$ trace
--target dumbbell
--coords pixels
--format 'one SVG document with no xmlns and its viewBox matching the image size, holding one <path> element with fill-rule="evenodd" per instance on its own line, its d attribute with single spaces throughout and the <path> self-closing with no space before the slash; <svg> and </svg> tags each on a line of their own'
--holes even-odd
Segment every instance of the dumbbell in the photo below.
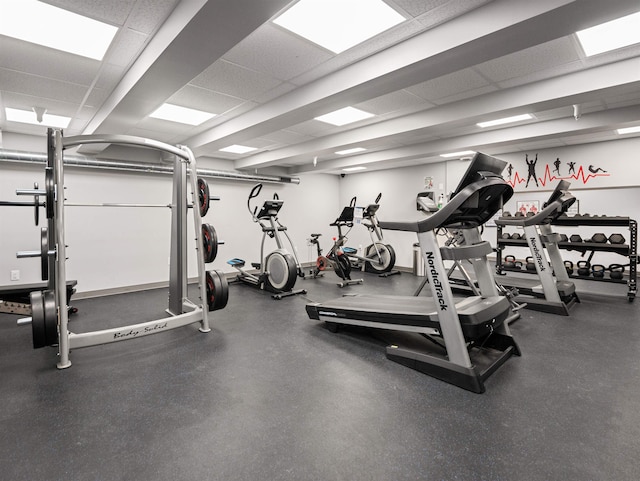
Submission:
<svg viewBox="0 0 640 481">
<path fill-rule="evenodd" d="M 580 235 L 576 234 L 572 234 L 569 238 L 570 242 L 575 243 L 579 243 L 583 242 L 583 241 Z"/>
<path fill-rule="evenodd" d="M 604 233 L 595 233 L 591 238 L 591 242 L 596 243 L 606 243 L 608 239 L 607 238 Z"/>
<path fill-rule="evenodd" d="M 507 240 L 511 238 L 511 234 L 507 233 L 502 233 L 502 234 L 501 238 Z"/>
<path fill-rule="evenodd" d="M 533 257 L 532 256 L 528 256 L 525 260 L 525 267 L 527 271 L 534 271 L 537 269 L 536 268 Z"/>
<path fill-rule="evenodd" d="M 583 276 L 589 276 L 590 274 L 590 262 L 586 261 L 578 261 L 577 264 L 577 271 L 578 275 Z"/>
<path fill-rule="evenodd" d="M 515 213 L 515 217 L 524 217 L 524 214 L 520 211 L 519 211 Z"/>
<path fill-rule="evenodd" d="M 610 265 L 609 265 L 608 269 L 610 273 L 610 278 L 613 279 L 619 280 L 623 278 L 623 274 L 625 270 L 625 266 L 624 265 L 616 264 L 612 264 Z"/>
<path fill-rule="evenodd" d="M 594 278 L 603 278 L 605 273 L 605 266 L 600 264 L 593 264 L 591 267 L 591 272 Z"/>
<path fill-rule="evenodd" d="M 567 242 L 568 240 L 568 236 L 565 234 L 560 234 L 560 242 Z"/>
<path fill-rule="evenodd" d="M 574 270 L 574 266 L 573 262 L 569 260 L 565 260 L 564 263 L 564 265 L 568 275 L 572 275 Z"/>
<path fill-rule="evenodd" d="M 535 215 L 535 213 L 531 211 L 529 211 L 526 213 L 526 217 L 531 217 Z"/>
<path fill-rule="evenodd" d="M 618 233 L 614 233 L 609 236 L 608 241 L 612 244 L 623 244 L 625 243 L 625 239 L 623 235 Z"/>
<path fill-rule="evenodd" d="M 514 240 L 518 240 L 522 239 L 522 234 L 518 233 L 515 233 L 511 234 L 511 239 Z"/>
<path fill-rule="evenodd" d="M 505 211 L 502 213 L 502 217 L 511 217 L 512 215 L 509 211 Z"/>
</svg>

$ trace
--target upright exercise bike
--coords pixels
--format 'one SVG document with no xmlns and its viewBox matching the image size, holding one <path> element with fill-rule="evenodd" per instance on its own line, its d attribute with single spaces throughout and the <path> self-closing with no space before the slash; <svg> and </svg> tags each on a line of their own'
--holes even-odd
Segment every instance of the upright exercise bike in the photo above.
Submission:
<svg viewBox="0 0 640 481">
<path fill-rule="evenodd" d="M 392 246 L 384 242 L 382 231 L 379 225 L 376 213 L 380 207 L 379 202 L 383 194 L 379 193 L 373 204 L 369 204 L 363 212 L 363 224 L 368 229 L 371 240 L 371 244 L 366 247 L 364 251 L 364 255 L 359 255 L 357 249 L 345 246 L 343 249 L 344 253 L 349 257 L 352 267 L 361 269 L 363 266 L 365 271 L 370 272 L 377 273 L 382 276 L 387 276 L 400 273 L 401 272 L 392 270 L 395 264 L 396 257 L 395 252 Z M 353 197 L 348 208 L 351 208 L 351 227 L 353 224 L 353 214 L 357 197 Z M 346 240 L 346 234 L 344 238 Z"/>
<path fill-rule="evenodd" d="M 334 237 L 334 244 L 326 255 L 323 255 L 319 240 L 320 234 L 311 234 L 310 243 L 317 246 L 317 258 L 315 267 L 311 271 L 311 276 L 314 278 L 322 276 L 324 271 L 328 269 L 333 269 L 337 276 L 343 280 L 337 284 L 340 288 L 349 285 L 362 284 L 364 279 L 351 279 L 350 275 L 351 271 L 351 265 L 347 256 L 342 250 L 342 245 L 346 238 L 340 236 L 337 238 Z"/>
<path fill-rule="evenodd" d="M 273 293 L 272 298 L 277 299 L 307 292 L 303 289 L 293 290 L 297 276 L 303 277 L 303 273 L 296 255 L 294 246 L 287 232 L 287 228 L 280 223 L 277 217 L 284 201 L 278 199 L 278 193 L 274 193 L 273 199 L 264 202 L 259 212 L 257 212 L 257 206 L 251 209 L 251 200 L 257 197 L 261 192 L 262 184 L 257 184 L 252 188 L 247 201 L 247 206 L 254 222 L 259 224 L 263 233 L 261 245 L 260 263 L 252 263 L 252 267 L 260 271 L 254 274 L 244 269 L 245 261 L 236 257 L 226 262 L 239 271 L 236 280 Z M 265 256 L 264 252 L 265 242 L 267 236 L 275 240 L 277 249 Z M 286 251 L 279 233 L 283 233 L 292 249 L 292 253 Z"/>
</svg>

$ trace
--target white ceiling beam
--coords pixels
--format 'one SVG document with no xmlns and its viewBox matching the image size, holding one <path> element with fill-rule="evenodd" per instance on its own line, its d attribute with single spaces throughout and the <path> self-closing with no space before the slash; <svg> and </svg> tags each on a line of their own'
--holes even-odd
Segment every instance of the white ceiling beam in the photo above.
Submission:
<svg viewBox="0 0 640 481">
<path fill-rule="evenodd" d="M 297 89 L 246 113 L 185 140 L 197 154 L 232 143 L 239 143 L 289 126 L 341 107 L 367 100 L 495 58 L 570 34 L 581 28 L 607 20 L 623 11 L 637 9 L 635 0 L 616 0 L 617 9 L 614 13 L 607 3 L 596 0 L 584 0 L 577 2 L 562 0 L 549 0 L 534 2 L 523 0 L 497 0 L 433 29 Z M 242 158 L 235 163 L 237 168 L 261 167 Z"/>
<path fill-rule="evenodd" d="M 408 160 L 438 156 L 444 152 L 468 150 L 485 151 L 489 153 L 498 146 L 557 138 L 569 135 L 594 133 L 604 131 L 603 125 L 620 126 L 638 119 L 638 105 L 623 108 L 586 114 L 577 121 L 571 117 L 500 129 L 468 135 L 437 140 L 429 142 L 353 156 L 346 159 L 337 159 L 320 162 L 314 167 L 311 163 L 291 169 L 290 174 L 334 172 L 343 168 L 353 166 L 366 166 L 370 169 L 375 169 L 379 163 L 384 163 L 384 168 L 392 168 L 388 161 L 403 162 Z"/>
<path fill-rule="evenodd" d="M 111 133 L 132 127 L 228 51 L 288 4 L 291 0 L 235 0 L 231 1 L 217 0 L 188 0 L 179 3 L 175 10 L 89 124 L 82 134 Z"/>
</svg>

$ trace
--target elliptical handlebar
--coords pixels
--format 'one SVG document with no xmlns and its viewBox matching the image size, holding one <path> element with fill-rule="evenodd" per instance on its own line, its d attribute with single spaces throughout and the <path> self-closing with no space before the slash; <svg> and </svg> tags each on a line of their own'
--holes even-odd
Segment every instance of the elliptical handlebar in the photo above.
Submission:
<svg viewBox="0 0 640 481">
<path fill-rule="evenodd" d="M 378 204 L 382 196 L 382 193 L 379 193 L 374 202 L 376 204 Z"/>
<path fill-rule="evenodd" d="M 257 206 L 252 210 L 250 204 L 251 200 L 259 195 L 263 186 L 263 184 L 262 183 L 258 183 L 251 190 L 247 200 L 247 207 L 255 222 L 256 221 L 258 220 L 256 218 Z"/>
<path fill-rule="evenodd" d="M 355 207 L 356 205 L 356 196 L 354 196 L 351 200 L 349 204 L 349 207 Z"/>
</svg>

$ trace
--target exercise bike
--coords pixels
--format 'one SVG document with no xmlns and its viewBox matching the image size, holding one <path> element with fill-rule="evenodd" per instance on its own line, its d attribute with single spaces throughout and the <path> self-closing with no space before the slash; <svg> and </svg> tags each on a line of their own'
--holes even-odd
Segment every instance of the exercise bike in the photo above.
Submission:
<svg viewBox="0 0 640 481">
<path fill-rule="evenodd" d="M 362 284 L 364 279 L 351 279 L 350 275 L 351 271 L 351 264 L 346 254 L 342 250 L 342 245 L 346 239 L 343 235 L 333 239 L 334 243 L 332 247 L 326 255 L 323 255 L 319 240 L 321 234 L 311 234 L 309 241 L 312 245 L 316 245 L 317 249 L 317 255 L 316 266 L 310 271 L 313 278 L 321 277 L 326 269 L 333 269 L 337 276 L 341 278 L 342 282 L 337 283 L 339 287 L 344 287 L 348 285 Z M 338 225 L 339 232 L 342 228 Z M 337 225 L 335 222 L 330 225 Z"/>
<path fill-rule="evenodd" d="M 375 200 L 375 204 L 369 204 L 363 212 L 363 224 L 368 229 L 371 242 L 364 250 L 364 255 L 357 254 L 359 250 L 348 246 L 343 247 L 343 251 L 349 258 L 352 267 L 358 269 L 368 272 L 376 273 L 384 277 L 400 273 L 401 272 L 392 270 L 395 264 L 396 255 L 392 246 L 384 243 L 383 235 L 379 225 L 376 213 L 380 207 L 379 202 L 383 194 L 379 193 Z M 350 218 L 345 217 L 342 224 L 352 228 L 354 221 L 354 214 L 356 201 L 356 197 L 352 197 L 349 206 L 343 209 L 343 214 L 350 214 Z M 346 242 L 347 238 L 345 233 L 343 245 Z M 339 231 L 340 237 L 342 237 L 340 230 Z"/>
<path fill-rule="evenodd" d="M 234 280 L 275 293 L 271 296 L 275 299 L 306 293 L 305 289 L 293 290 L 297 276 L 304 277 L 303 273 L 295 253 L 295 248 L 287 232 L 287 228 L 280 223 L 277 217 L 278 213 L 282 207 L 283 202 L 275 192 L 273 198 L 264 202 L 259 212 L 257 212 L 257 206 L 251 209 L 251 200 L 259 196 L 263 184 L 257 184 L 252 188 L 247 201 L 247 207 L 252 217 L 253 221 L 259 224 L 263 233 L 261 245 L 260 263 L 251 263 L 252 267 L 260 271 L 256 273 L 252 273 L 244 269 L 245 261 L 236 257 L 226 262 L 240 272 Z M 267 236 L 275 240 L 277 249 L 265 256 L 264 252 L 265 242 Z M 284 234 L 292 250 L 293 254 L 289 252 L 284 248 L 280 233 Z"/>
</svg>

